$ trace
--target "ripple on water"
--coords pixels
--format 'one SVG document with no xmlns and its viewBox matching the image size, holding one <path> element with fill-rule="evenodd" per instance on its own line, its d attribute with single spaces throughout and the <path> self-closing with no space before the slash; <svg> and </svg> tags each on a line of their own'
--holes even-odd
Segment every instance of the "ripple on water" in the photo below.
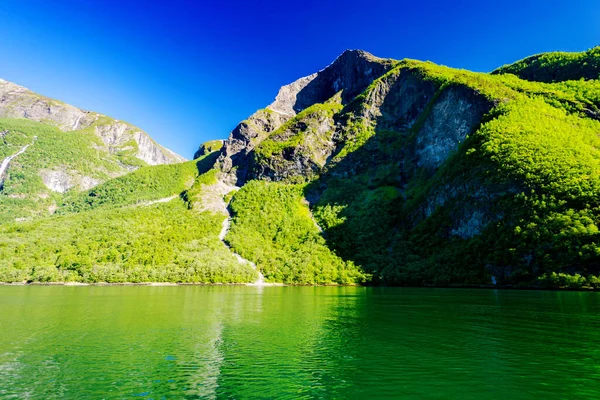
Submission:
<svg viewBox="0 0 600 400">
<path fill-rule="evenodd" d="M 599 398 L 599 296 L 595 293 L 379 288 L 201 287 L 0 287 L 0 302 L 3 312 L 0 324 L 0 397 L 5 398 L 239 398 L 257 397 L 302 398 L 379 397 L 480 399 L 485 398 Z"/>
</svg>

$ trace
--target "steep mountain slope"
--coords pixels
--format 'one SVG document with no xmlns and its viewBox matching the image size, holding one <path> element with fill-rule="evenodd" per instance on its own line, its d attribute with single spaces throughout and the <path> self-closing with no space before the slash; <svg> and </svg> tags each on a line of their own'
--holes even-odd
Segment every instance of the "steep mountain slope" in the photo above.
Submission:
<svg viewBox="0 0 600 400">
<path fill-rule="evenodd" d="M 0 118 L 21 118 L 39 122 L 57 127 L 60 131 L 79 131 L 87 134 L 92 133 L 101 139 L 100 145 L 105 151 L 123 158 L 124 164 L 138 164 L 131 157 L 139 159 L 148 165 L 166 164 L 185 161 L 184 158 L 157 144 L 144 132 L 134 126 L 94 112 L 82 110 L 59 101 L 42 96 L 16 84 L 0 79 Z"/>
<path fill-rule="evenodd" d="M 183 162 L 183 158 L 157 144 L 146 134 L 136 127 L 100 114 L 84 111 L 64 103 L 41 96 L 15 84 L 0 79 L 0 159 L 6 161 L 6 167 L 0 177 L 2 184 L 0 192 L 0 221 L 28 218 L 46 215 L 53 212 L 61 193 L 89 189 L 109 179 L 125 174 L 143 166 Z"/>
<path fill-rule="evenodd" d="M 383 60 L 360 51 L 347 51 L 326 69 L 282 88 L 275 102 L 238 125 L 225 143 L 217 164 L 223 180 L 241 184 L 253 180 L 232 198 L 233 226 L 228 238 L 236 251 L 255 262 L 268 279 L 314 283 L 327 269 L 341 271 L 350 262 L 375 283 L 409 284 L 522 283 L 576 284 L 596 282 L 600 267 L 600 175 L 600 147 L 598 113 L 600 86 L 596 75 L 573 73 L 573 63 L 546 56 L 537 74 L 551 74 L 555 83 L 529 82 L 501 72 L 516 71 L 518 67 L 501 69 L 492 75 L 445 68 L 428 62 Z M 329 248 L 336 254 L 311 277 L 289 276 L 289 271 L 311 271 L 296 254 L 312 235 L 310 226 L 292 222 L 302 218 L 289 196 L 301 190 Z M 584 65 L 598 65 L 597 48 L 571 59 L 583 60 Z M 318 90 L 305 89 L 322 75 Z M 361 275 L 352 273 L 350 281 L 361 281 Z M 294 235 L 281 235 L 293 225 Z M 260 197 L 258 205 L 249 200 Z"/>
<path fill-rule="evenodd" d="M 393 60 L 380 59 L 360 50 L 349 51 L 340 55 L 331 65 L 315 74 L 302 78 L 281 88 L 274 102 L 266 108 L 258 111 L 246 120 L 241 122 L 232 132 L 229 139 L 225 142 L 219 162 L 220 169 L 227 174 L 226 179 L 239 185 L 245 183 L 249 172 L 248 157 L 256 145 L 271 135 L 299 112 L 315 104 L 324 103 L 341 90 L 342 95 L 339 101 L 345 103 L 351 100 L 360 93 L 376 78 L 391 68 L 394 63 Z"/>
<path fill-rule="evenodd" d="M 214 166 L 221 144 L 218 140 L 203 147 L 201 158 L 189 162 L 156 144 L 142 131 L 130 125 L 99 114 L 88 112 L 43 97 L 8 82 L 0 82 L 0 116 L 11 118 L 0 118 L 0 183 L 0 282 L 114 282 L 252 283 L 259 277 L 252 265 L 235 255 L 219 238 L 227 213 L 201 209 L 196 198 L 215 177 Z"/>
</svg>

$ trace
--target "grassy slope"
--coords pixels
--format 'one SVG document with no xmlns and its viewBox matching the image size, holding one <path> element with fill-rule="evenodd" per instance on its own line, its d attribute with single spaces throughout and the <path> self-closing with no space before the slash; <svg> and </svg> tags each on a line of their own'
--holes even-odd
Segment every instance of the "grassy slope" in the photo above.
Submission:
<svg viewBox="0 0 600 400">
<path fill-rule="evenodd" d="M 0 223 L 13 221 L 17 218 L 27 218 L 48 216 L 48 209 L 59 201 L 60 195 L 49 190 L 44 184 L 40 175 L 40 171 L 67 171 L 71 176 L 81 177 L 85 176 L 102 182 L 114 176 L 123 174 L 128 171 L 120 156 L 99 150 L 101 141 L 94 133 L 70 132 L 63 132 L 52 126 L 28 120 L 10 119 L 0 119 L 0 132 L 4 133 L 0 141 L 0 159 L 13 154 L 25 145 L 33 143 L 27 150 L 12 161 L 8 170 L 3 189 L 0 193 Z"/>
<path fill-rule="evenodd" d="M 81 192 L 69 192 L 62 198 L 61 205 L 57 211 L 61 214 L 95 209 L 99 207 L 119 207 L 127 205 L 133 205 L 163 198 L 179 195 L 191 186 L 196 176 L 209 170 L 214 163 L 217 153 L 212 153 L 193 161 L 178 164 L 174 164 L 143 167 L 129 174 L 110 180 L 87 191 Z"/>
</svg>

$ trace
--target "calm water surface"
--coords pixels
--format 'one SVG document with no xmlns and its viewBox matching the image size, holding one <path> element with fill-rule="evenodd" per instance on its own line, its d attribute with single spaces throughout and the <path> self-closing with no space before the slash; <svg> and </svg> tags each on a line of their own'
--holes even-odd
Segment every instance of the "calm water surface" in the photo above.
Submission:
<svg viewBox="0 0 600 400">
<path fill-rule="evenodd" d="M 297 287 L 0 287 L 0 398 L 71 398 L 75 399 L 118 398 L 355 398 L 458 399 L 600 399 L 600 293 L 428 289 Z"/>
</svg>

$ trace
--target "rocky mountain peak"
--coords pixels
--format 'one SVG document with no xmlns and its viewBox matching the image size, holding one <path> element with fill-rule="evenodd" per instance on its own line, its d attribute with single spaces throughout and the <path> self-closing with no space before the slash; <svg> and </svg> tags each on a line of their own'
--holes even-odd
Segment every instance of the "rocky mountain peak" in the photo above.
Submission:
<svg viewBox="0 0 600 400">
<path fill-rule="evenodd" d="M 224 144 L 217 162 L 220 169 L 224 174 L 223 178 L 229 182 L 239 184 L 245 182 L 248 171 L 248 156 L 260 143 L 284 124 L 300 112 L 316 104 L 324 103 L 340 92 L 341 104 L 346 104 L 363 91 L 376 79 L 391 69 L 396 64 L 395 60 L 378 58 L 367 52 L 360 50 L 346 50 L 329 65 L 323 69 L 311 75 L 306 76 L 280 88 L 274 102 L 264 109 L 257 112 L 236 126 Z"/>
<path fill-rule="evenodd" d="M 394 64 L 393 60 L 378 58 L 363 50 L 345 50 L 334 62 L 320 71 L 308 76 L 299 79 L 281 88 L 274 102 L 267 108 L 285 115 L 292 116 L 314 104 L 325 102 L 338 92 L 342 91 L 342 102 L 347 103 L 360 93 L 375 79 L 391 69 Z"/>
</svg>

